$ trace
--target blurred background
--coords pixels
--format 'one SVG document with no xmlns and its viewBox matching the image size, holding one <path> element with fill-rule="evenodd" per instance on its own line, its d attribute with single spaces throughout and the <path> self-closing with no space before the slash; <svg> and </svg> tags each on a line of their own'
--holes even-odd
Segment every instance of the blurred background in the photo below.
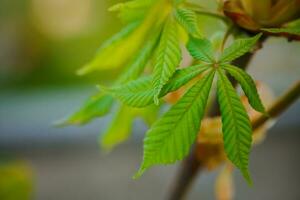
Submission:
<svg viewBox="0 0 300 200">
<path fill-rule="evenodd" d="M 55 128 L 52 123 L 71 113 L 81 105 L 85 99 L 96 91 L 95 83 L 109 81 L 117 72 L 107 71 L 82 77 L 76 76 L 75 71 L 91 58 L 102 41 L 118 30 L 121 24 L 114 14 L 107 12 L 107 8 L 117 1 L 109 0 L 0 0 L 0 200 L 25 200 L 29 199 L 44 200 L 94 200 L 99 199 L 107 200 L 126 199 L 130 200 L 165 199 L 167 193 L 178 165 L 163 167 L 155 167 L 147 172 L 139 181 L 130 179 L 137 169 L 142 158 L 142 140 L 146 127 L 139 121 L 135 121 L 134 136 L 127 142 L 108 155 L 101 151 L 98 146 L 98 137 L 103 131 L 111 116 L 100 119 L 84 127 Z M 270 130 L 266 141 L 254 149 L 251 155 L 251 169 L 254 181 L 254 187 L 248 187 L 238 172 L 235 178 L 237 190 L 236 199 L 250 200 L 300 200 L 300 158 L 298 154 L 300 150 L 300 105 L 299 101 L 278 119 L 278 123 Z M 285 39 L 273 38 L 267 41 L 264 47 L 256 56 L 250 66 L 250 72 L 255 78 L 264 82 L 271 86 L 276 96 L 280 95 L 288 86 L 300 78 L 300 43 L 288 43 Z M 216 173 L 206 172 L 198 178 L 188 199 L 214 199 L 214 182 Z"/>
</svg>

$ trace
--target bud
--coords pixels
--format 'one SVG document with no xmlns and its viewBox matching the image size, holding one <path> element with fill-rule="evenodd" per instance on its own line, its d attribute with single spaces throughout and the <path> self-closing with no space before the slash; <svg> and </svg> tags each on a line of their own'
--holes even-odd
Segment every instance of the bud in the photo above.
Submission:
<svg viewBox="0 0 300 200">
<path fill-rule="evenodd" d="M 300 0 L 225 0 L 223 6 L 224 14 L 229 17 L 237 24 L 243 28 L 250 31 L 258 31 L 263 28 L 278 28 L 287 23 L 300 18 Z"/>
</svg>

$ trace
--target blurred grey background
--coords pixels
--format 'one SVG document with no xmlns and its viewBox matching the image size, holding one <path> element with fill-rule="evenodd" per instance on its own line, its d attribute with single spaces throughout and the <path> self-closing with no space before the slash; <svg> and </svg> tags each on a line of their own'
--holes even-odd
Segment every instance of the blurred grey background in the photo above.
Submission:
<svg viewBox="0 0 300 200">
<path fill-rule="evenodd" d="M 109 200 L 126 199 L 130 200 L 165 199 L 178 165 L 163 167 L 155 167 L 147 172 L 140 180 L 132 180 L 132 176 L 136 171 L 142 158 L 142 140 L 146 127 L 140 121 L 136 121 L 132 138 L 109 154 L 102 153 L 98 146 L 98 138 L 110 120 L 110 116 L 95 121 L 84 127 L 55 128 L 52 123 L 77 109 L 87 97 L 96 91 L 95 84 L 99 80 L 107 80 L 113 77 L 116 72 L 104 72 L 85 77 L 77 77 L 74 72 L 91 57 L 101 42 L 121 26 L 114 15 L 105 10 L 116 1 L 93 0 L 25 0 L 21 1 L 1 0 L 0 7 L 0 156 L 17 158 L 25 161 L 32 168 L 34 183 L 34 200 Z M 300 200 L 300 159 L 299 155 L 300 145 L 300 103 L 299 101 L 279 118 L 277 124 L 269 130 L 267 141 L 253 149 L 251 156 L 251 170 L 254 181 L 254 187 L 248 187 L 238 172 L 235 174 L 236 190 L 236 199 L 250 200 Z M 256 56 L 251 64 L 249 71 L 255 78 L 268 84 L 277 96 L 300 77 L 300 43 L 289 43 L 283 39 L 275 38 L 267 41 L 264 47 Z M 214 199 L 214 181 L 217 173 L 205 172 L 199 176 L 187 199 Z"/>
</svg>

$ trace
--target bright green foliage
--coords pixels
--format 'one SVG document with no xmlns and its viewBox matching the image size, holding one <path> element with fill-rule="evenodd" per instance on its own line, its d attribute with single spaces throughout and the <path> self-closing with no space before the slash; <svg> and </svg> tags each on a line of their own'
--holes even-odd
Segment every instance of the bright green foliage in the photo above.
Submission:
<svg viewBox="0 0 300 200">
<path fill-rule="evenodd" d="M 189 52 L 195 59 L 208 63 L 212 63 L 214 62 L 214 58 L 213 47 L 209 40 L 203 38 L 201 39 L 191 37 L 187 45 L 187 48 Z"/>
<path fill-rule="evenodd" d="M 226 76 L 222 70 L 218 69 L 218 88 L 217 92 L 218 96 L 218 100 L 220 107 L 222 119 L 222 126 L 224 145 L 225 151 L 228 157 L 242 172 L 246 180 L 250 183 L 251 181 L 248 168 L 249 161 L 249 157 L 252 141 L 252 131 L 251 127 L 250 120 L 244 107 L 240 100 L 239 96 L 237 95 L 235 90 Z"/>
<path fill-rule="evenodd" d="M 126 2 L 120 3 L 119 3 L 109 8 L 109 11 L 115 11 L 119 12 L 118 16 L 124 21 L 126 22 L 130 22 L 142 19 L 143 18 L 144 18 L 148 11 L 150 7 L 154 0 L 134 0 Z"/>
<path fill-rule="evenodd" d="M 101 145 L 104 149 L 109 150 L 111 149 L 116 145 L 126 140 L 127 140 L 131 133 L 132 125 L 135 115 L 134 116 L 135 110 L 126 106 L 122 105 L 117 112 L 109 128 L 104 134 L 100 141 L 101 141 Z"/>
<path fill-rule="evenodd" d="M 250 105 L 259 112 L 266 113 L 258 93 L 255 84 L 250 75 L 237 67 L 230 65 L 232 61 L 252 50 L 260 38 L 261 34 L 251 37 L 236 40 L 218 56 L 214 49 L 227 40 L 222 30 L 218 36 L 214 45 L 207 39 L 202 37 L 198 25 L 198 16 L 204 8 L 200 8 L 196 4 L 186 3 L 181 0 L 162 1 L 152 0 L 133 0 L 116 5 L 109 10 L 119 12 L 119 16 L 128 24 L 118 33 L 102 45 L 94 60 L 87 64 L 79 73 L 83 74 L 97 70 L 106 70 L 126 67 L 123 74 L 110 88 L 103 87 L 100 95 L 90 101 L 77 113 L 69 119 L 67 123 L 78 124 L 83 124 L 96 117 L 106 115 L 113 103 L 112 97 L 119 99 L 122 103 L 116 113 L 112 124 L 102 138 L 102 146 L 109 149 L 125 140 L 129 137 L 133 120 L 137 117 L 142 117 L 151 127 L 147 133 L 144 142 L 144 156 L 142 165 L 136 177 L 140 176 L 148 168 L 156 164 L 170 164 L 182 159 L 187 155 L 199 132 L 201 121 L 205 112 L 210 90 L 216 74 L 218 75 L 217 92 L 222 118 L 222 126 L 225 151 L 229 159 L 240 169 L 247 180 L 251 182 L 248 168 L 250 151 L 252 140 L 252 133 L 250 121 L 246 111 L 238 95 L 229 80 L 227 74 L 231 75 L 238 81 L 249 100 Z M 160 98 L 182 87 L 188 83 L 192 85 L 178 102 L 168 110 L 160 119 L 156 120 L 160 107 L 152 104 L 161 102 Z M 199 64 L 184 68 L 178 69 L 182 59 L 182 54 L 179 42 L 188 40 L 186 47 L 190 54 Z M 223 16 L 208 12 L 207 18 L 212 17 L 223 20 Z M 287 27 L 289 32 L 298 33 L 295 25 Z M 184 32 L 179 25 L 183 26 Z"/>
<path fill-rule="evenodd" d="M 156 45 L 158 37 L 158 34 L 155 34 L 149 41 L 148 40 L 144 46 L 137 54 L 132 60 L 129 64 L 125 71 L 118 80 L 117 82 L 118 84 L 125 83 L 132 80 L 137 79 L 143 72 L 147 64 Z"/>
<path fill-rule="evenodd" d="M 144 77 L 133 81 L 131 81 L 126 84 L 125 84 L 111 88 L 105 88 L 100 86 L 103 90 L 111 94 L 119 99 L 124 103 L 130 106 L 135 107 L 144 107 L 152 103 L 154 95 L 154 91 L 152 87 L 152 76 L 148 77 Z"/>
<path fill-rule="evenodd" d="M 99 95 L 94 96 L 90 98 L 89 99 L 80 110 L 76 112 L 67 119 L 62 121 L 56 124 L 60 126 L 71 125 L 83 125 L 89 122 L 94 119 L 94 118 L 103 116 L 107 114 L 110 110 L 113 104 L 113 97 L 109 95 L 97 94 Z"/>
<path fill-rule="evenodd" d="M 300 36 L 300 19 L 299 19 L 295 21 L 294 21 L 290 23 L 289 23 L 283 27 L 281 28 L 267 28 L 261 30 L 272 33 L 286 33 L 294 35 Z"/>
<path fill-rule="evenodd" d="M 250 105 L 257 111 L 262 113 L 266 113 L 265 109 L 258 94 L 257 89 L 255 83 L 249 74 L 248 74 L 243 70 L 237 67 L 228 64 L 222 67 L 238 81 L 242 88 L 248 98 Z"/>
<path fill-rule="evenodd" d="M 154 66 L 153 86 L 155 90 L 154 95 L 154 101 L 157 105 L 159 102 L 159 96 L 160 92 L 163 87 L 173 75 L 176 69 L 179 65 L 181 60 L 181 51 L 179 42 L 177 25 L 171 16 L 167 21 L 164 28 L 157 51 L 155 55 L 154 61 L 155 67 Z"/>
<path fill-rule="evenodd" d="M 155 164 L 170 164 L 182 159 L 188 154 L 190 147 L 194 142 L 200 127 L 200 122 L 204 115 L 206 105 L 214 75 L 214 71 L 212 71 L 199 81 L 168 111 L 155 123 L 147 133 L 144 142 L 144 158 L 140 169 L 136 177 L 140 176 L 145 170 Z"/>
<path fill-rule="evenodd" d="M 154 91 L 152 87 L 152 77 L 145 77 L 129 82 L 128 83 L 108 89 L 106 88 L 102 88 L 120 100 L 127 105 L 134 107 L 144 107 L 148 105 L 153 103 Z M 159 97 L 163 97 L 170 92 L 175 91 L 188 82 L 209 68 L 207 65 L 196 65 L 187 68 L 176 70 L 175 74 L 162 89 Z"/>
<path fill-rule="evenodd" d="M 232 61 L 250 51 L 251 51 L 261 36 L 261 34 L 259 34 L 255 36 L 247 39 L 239 39 L 234 41 L 232 45 L 225 49 L 220 59 L 220 62 L 225 63 Z"/>
<path fill-rule="evenodd" d="M 188 33 L 195 37 L 201 37 L 201 34 L 199 29 L 197 20 L 197 16 L 195 12 L 189 9 L 185 8 L 178 8 L 175 12 L 175 18 L 184 28 Z"/>
</svg>

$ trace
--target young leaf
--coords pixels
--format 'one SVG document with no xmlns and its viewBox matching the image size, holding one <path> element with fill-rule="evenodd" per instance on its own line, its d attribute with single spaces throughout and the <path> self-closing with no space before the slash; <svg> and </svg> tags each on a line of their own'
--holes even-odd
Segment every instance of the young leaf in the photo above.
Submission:
<svg viewBox="0 0 300 200">
<path fill-rule="evenodd" d="M 252 50 L 253 46 L 254 47 L 261 36 L 263 34 L 258 34 L 255 36 L 250 38 L 244 39 L 239 39 L 234 41 L 233 44 L 226 48 L 221 56 L 220 61 L 222 63 L 227 63 L 234 60 L 239 57 Z"/>
<path fill-rule="evenodd" d="M 137 79 L 144 70 L 146 66 L 148 61 L 150 58 L 158 39 L 158 34 L 154 35 L 149 41 L 148 40 L 142 49 L 139 52 L 132 60 L 125 71 L 118 80 L 117 83 L 118 84 L 125 83 L 132 80 Z"/>
<path fill-rule="evenodd" d="M 164 18 L 165 13 L 161 11 L 161 15 L 159 15 L 157 13 L 158 6 L 155 6 L 150 9 L 148 14 L 142 21 L 138 22 L 134 22 L 130 23 L 129 27 L 124 29 L 121 33 L 116 36 L 109 42 L 105 43 L 92 61 L 77 72 L 81 75 L 91 72 L 95 70 L 104 70 L 118 68 L 124 66 L 130 59 L 141 47 L 144 42 L 147 39 L 149 30 L 155 30 L 156 32 L 157 27 L 161 26 L 161 21 L 160 17 Z"/>
<path fill-rule="evenodd" d="M 154 94 L 154 101 L 157 105 L 159 100 L 158 100 L 160 92 L 163 87 L 173 75 L 176 69 L 179 65 L 181 60 L 181 51 L 179 42 L 178 37 L 178 33 L 177 26 L 174 20 L 170 17 L 167 21 L 164 28 L 157 51 L 155 55 L 155 62 L 153 82 Z"/>
<path fill-rule="evenodd" d="M 143 162 L 139 171 L 135 177 L 141 176 L 144 171 L 153 165 L 158 164 L 170 164 L 182 159 L 188 154 L 191 146 L 193 144 L 199 130 L 201 119 L 203 118 L 207 101 L 214 76 L 214 71 L 213 71 L 206 75 L 191 88 L 178 102 L 157 121 L 147 133 L 144 142 L 144 155 Z"/>
<path fill-rule="evenodd" d="M 126 140 L 127 140 L 130 135 L 133 121 L 134 120 L 134 116 L 135 110 L 126 106 L 122 105 L 117 112 L 110 126 L 106 132 L 101 138 L 100 142 L 102 147 L 107 150 L 111 150 L 113 147 Z"/>
<path fill-rule="evenodd" d="M 249 157 L 252 141 L 252 131 L 251 127 L 250 120 L 244 107 L 239 97 L 236 93 L 233 87 L 223 71 L 220 69 L 218 69 L 218 88 L 217 86 L 218 101 L 220 106 L 222 121 L 222 126 L 224 145 L 225 151 L 229 159 L 234 164 L 241 170 L 246 180 L 251 184 L 251 179 L 249 173 L 248 167 L 249 161 Z"/>
<path fill-rule="evenodd" d="M 154 91 L 152 87 L 152 77 L 145 77 L 129 82 L 128 83 L 108 89 L 104 88 L 107 92 L 121 100 L 124 104 L 134 107 L 144 107 L 153 103 Z M 169 93 L 178 89 L 185 84 L 209 68 L 207 65 L 197 65 L 181 69 L 175 71 L 174 75 L 162 89 L 159 97 L 162 97 Z"/>
<path fill-rule="evenodd" d="M 109 8 L 109 11 L 117 11 L 119 12 L 118 16 L 125 22 L 130 22 L 143 19 L 144 18 L 153 2 L 153 0 L 133 0 L 126 2 L 118 3 Z"/>
<path fill-rule="evenodd" d="M 262 113 L 266 113 L 265 109 L 259 96 L 255 83 L 249 74 L 248 74 L 243 70 L 237 67 L 228 64 L 222 67 L 239 82 L 243 90 L 248 98 L 250 105 L 257 111 Z"/>
<path fill-rule="evenodd" d="M 187 45 L 187 48 L 192 57 L 198 60 L 200 60 L 207 63 L 213 63 L 214 61 L 214 57 L 213 48 L 211 42 L 208 40 L 203 38 L 201 39 L 190 37 L 190 39 Z"/>
<path fill-rule="evenodd" d="M 178 22 L 178 23 L 182 25 L 186 31 L 194 37 L 201 37 L 201 35 L 200 31 L 198 27 L 197 16 L 195 12 L 189 9 L 183 8 L 178 8 L 175 12 L 175 18 Z"/>
<path fill-rule="evenodd" d="M 89 122 L 94 119 L 94 118 L 103 116 L 107 114 L 110 110 L 113 104 L 113 100 L 112 96 L 108 95 L 104 95 L 101 93 L 97 95 L 90 98 L 79 111 L 76 112 L 66 120 L 65 120 L 56 124 L 60 125 L 58 126 L 73 125 L 83 125 Z"/>
</svg>

